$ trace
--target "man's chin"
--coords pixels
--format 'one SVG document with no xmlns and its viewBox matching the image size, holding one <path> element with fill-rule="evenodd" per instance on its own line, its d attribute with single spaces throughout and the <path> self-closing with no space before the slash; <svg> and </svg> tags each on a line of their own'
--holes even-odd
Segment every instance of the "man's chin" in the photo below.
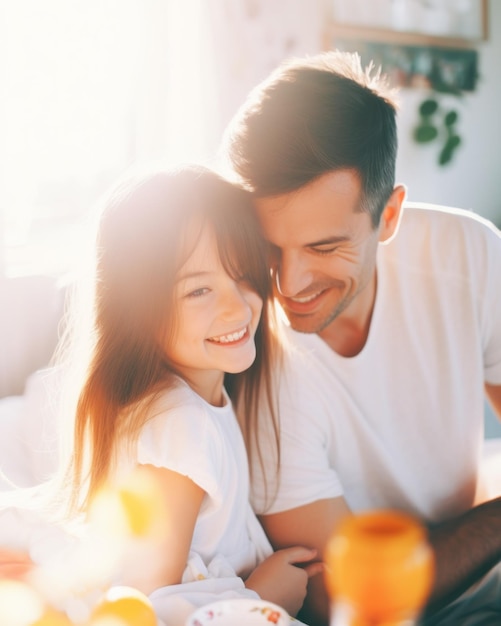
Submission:
<svg viewBox="0 0 501 626">
<path fill-rule="evenodd" d="M 325 330 L 342 312 L 344 307 L 338 306 L 334 311 L 330 311 L 328 314 L 317 312 L 317 314 L 304 315 L 300 315 L 284 308 L 282 310 L 285 318 L 292 329 L 298 332 L 308 334 L 318 334 Z"/>
<path fill-rule="evenodd" d="M 298 332 L 308 334 L 319 333 L 326 325 L 317 319 L 307 318 L 291 314 L 286 311 L 285 315 L 292 329 Z"/>
</svg>

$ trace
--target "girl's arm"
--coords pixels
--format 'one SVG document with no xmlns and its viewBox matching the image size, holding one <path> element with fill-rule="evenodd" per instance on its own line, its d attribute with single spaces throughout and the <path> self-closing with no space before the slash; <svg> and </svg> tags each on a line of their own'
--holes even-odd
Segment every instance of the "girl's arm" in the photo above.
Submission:
<svg viewBox="0 0 501 626">
<path fill-rule="evenodd" d="M 161 532 L 156 536 L 148 549 L 140 552 L 123 577 L 122 583 L 133 586 L 148 594 L 162 587 L 181 583 L 188 558 L 195 526 L 205 492 L 189 478 L 170 470 L 147 465 L 141 466 L 159 486 L 162 499 L 159 508 L 161 519 Z M 317 550 L 300 547 L 293 547 L 275 552 L 258 566 L 245 582 L 246 587 L 257 592 L 260 597 L 283 606 L 291 615 L 295 615 L 302 605 L 306 592 L 308 578 L 322 570 L 322 563 L 316 562 Z"/>
<path fill-rule="evenodd" d="M 157 484 L 163 499 L 158 508 L 162 516 L 159 531 L 154 537 L 149 548 L 139 553 L 137 558 L 124 574 L 122 583 L 133 586 L 148 594 L 161 587 L 180 583 L 187 562 L 195 526 L 205 492 L 189 478 L 171 470 L 150 465 L 140 466 Z"/>
</svg>

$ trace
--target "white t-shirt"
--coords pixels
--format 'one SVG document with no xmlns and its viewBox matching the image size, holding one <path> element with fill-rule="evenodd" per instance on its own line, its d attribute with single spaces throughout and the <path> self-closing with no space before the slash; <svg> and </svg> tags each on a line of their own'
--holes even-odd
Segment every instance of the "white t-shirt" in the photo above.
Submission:
<svg viewBox="0 0 501 626">
<path fill-rule="evenodd" d="M 164 394 L 154 405 L 155 416 L 149 420 L 143 428 L 138 443 L 137 461 L 141 464 L 151 464 L 158 467 L 163 467 L 188 477 L 206 492 L 194 530 L 189 560 L 183 576 L 184 583 L 223 572 L 227 575 L 247 577 L 260 562 L 273 551 L 251 507 L 249 500 L 249 477 L 247 455 L 241 432 L 228 395 L 224 393 L 226 404 L 222 407 L 212 406 L 195 393 L 189 386 L 180 381 L 178 387 Z"/>
<path fill-rule="evenodd" d="M 160 626 L 180 626 L 197 607 L 220 599 L 245 598 L 258 599 L 258 593 L 245 587 L 244 580 L 273 550 L 249 503 L 249 477 L 247 455 L 242 436 L 229 397 L 224 393 L 226 405 L 219 408 L 208 404 L 183 381 L 176 388 L 163 394 L 152 407 L 153 416 L 142 428 L 138 442 L 136 458 L 124 457 L 117 471 L 127 471 L 137 462 L 167 468 L 189 477 L 206 492 L 196 524 L 187 563 L 180 583 L 159 588 L 150 595 Z M 52 525 L 34 511 L 11 507 L 0 511 L 0 533 L 2 546 L 29 551 L 34 561 L 49 573 L 44 575 L 46 585 L 51 577 L 63 576 L 69 592 L 78 589 L 80 603 L 86 601 L 81 594 L 81 587 L 92 589 L 94 567 L 89 573 L 92 582 L 87 581 L 87 568 L 81 568 L 81 559 L 91 563 L 100 544 L 93 544 L 93 536 L 75 537 Z M 96 577 L 101 585 L 98 567 Z M 90 602 L 95 600 L 91 593 Z"/>
<path fill-rule="evenodd" d="M 288 329 L 292 345 L 279 386 L 279 412 L 281 423 L 281 472 L 277 485 L 271 434 L 262 428 L 261 445 L 269 462 L 266 469 L 268 493 L 277 493 L 271 503 L 265 498 L 264 481 L 259 462 L 254 463 L 253 501 L 256 512 L 281 512 L 320 499 L 343 496 L 353 511 L 383 507 L 405 510 L 430 521 L 439 521 L 467 509 L 473 503 L 483 436 L 484 382 L 501 385 L 501 234 L 484 219 L 465 211 L 423 206 L 405 209 L 397 237 L 379 248 L 377 264 L 377 293 L 368 339 L 362 351 L 352 358 L 341 357 L 315 334 L 301 334 Z"/>
<path fill-rule="evenodd" d="M 159 588 L 150 595 L 159 621 L 164 626 L 177 626 L 186 622 L 187 617 L 195 608 L 217 600 L 243 597 L 258 598 L 257 593 L 245 587 L 244 580 L 262 560 L 272 553 L 272 548 L 250 504 L 249 497 L 249 476 L 247 455 L 242 435 L 229 398 L 225 392 L 225 407 L 215 407 L 206 402 L 181 380 L 177 388 L 164 394 L 157 402 L 154 408 L 155 416 L 143 427 L 138 443 L 137 461 L 142 464 L 149 464 L 170 469 L 188 477 L 206 492 L 195 527 L 187 564 L 180 584 Z"/>
</svg>

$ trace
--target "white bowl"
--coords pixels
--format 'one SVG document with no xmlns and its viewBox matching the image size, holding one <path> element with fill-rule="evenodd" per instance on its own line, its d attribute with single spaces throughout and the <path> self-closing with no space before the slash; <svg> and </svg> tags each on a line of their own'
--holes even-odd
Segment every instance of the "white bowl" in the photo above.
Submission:
<svg viewBox="0 0 501 626">
<path fill-rule="evenodd" d="M 290 626 L 290 618 L 287 612 L 279 606 L 273 603 L 262 600 L 240 598 L 217 601 L 201 607 L 191 614 L 186 622 L 185 626 Z"/>
</svg>

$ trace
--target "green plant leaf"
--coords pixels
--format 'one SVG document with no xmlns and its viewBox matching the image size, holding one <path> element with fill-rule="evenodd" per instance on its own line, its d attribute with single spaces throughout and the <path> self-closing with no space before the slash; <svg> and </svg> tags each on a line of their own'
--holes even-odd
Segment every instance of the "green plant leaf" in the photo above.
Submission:
<svg viewBox="0 0 501 626">
<path fill-rule="evenodd" d="M 441 151 L 439 155 L 439 165 L 443 166 L 444 165 L 451 161 L 453 152 L 453 149 L 449 149 L 446 145 Z"/>
<path fill-rule="evenodd" d="M 457 119 L 458 119 L 458 115 L 457 111 L 453 110 L 451 110 L 445 115 L 444 120 L 445 125 L 450 127 L 451 126 L 456 123 Z"/>
<path fill-rule="evenodd" d="M 448 139 L 444 147 L 451 150 L 455 150 L 460 145 L 461 141 L 461 137 L 458 135 L 451 135 Z"/>
<path fill-rule="evenodd" d="M 423 101 L 419 108 L 419 112 L 423 117 L 427 117 L 433 115 L 437 111 L 438 107 L 438 102 L 434 99 L 430 98 Z"/>
<path fill-rule="evenodd" d="M 415 140 L 419 143 L 426 143 L 431 141 L 435 139 L 438 135 L 438 131 L 436 127 L 430 124 L 422 124 L 415 128 L 414 135 Z"/>
<path fill-rule="evenodd" d="M 439 164 L 444 165 L 452 160 L 452 158 L 461 141 L 460 136 L 455 135 L 450 137 L 443 148 L 439 155 Z"/>
<path fill-rule="evenodd" d="M 454 93 L 454 89 L 450 89 L 444 83 L 434 87 L 434 95 L 430 96 L 423 100 L 419 106 L 419 120 L 413 131 L 413 137 L 416 142 L 421 144 L 428 143 L 438 140 L 441 146 L 441 149 L 438 155 L 438 164 L 441 166 L 445 165 L 453 159 L 455 152 L 462 143 L 462 139 L 457 133 L 456 124 L 459 118 L 459 114 L 457 110 L 453 109 L 445 110 L 440 100 L 440 93 Z M 460 91 L 454 95 L 461 96 L 462 92 Z"/>
</svg>

